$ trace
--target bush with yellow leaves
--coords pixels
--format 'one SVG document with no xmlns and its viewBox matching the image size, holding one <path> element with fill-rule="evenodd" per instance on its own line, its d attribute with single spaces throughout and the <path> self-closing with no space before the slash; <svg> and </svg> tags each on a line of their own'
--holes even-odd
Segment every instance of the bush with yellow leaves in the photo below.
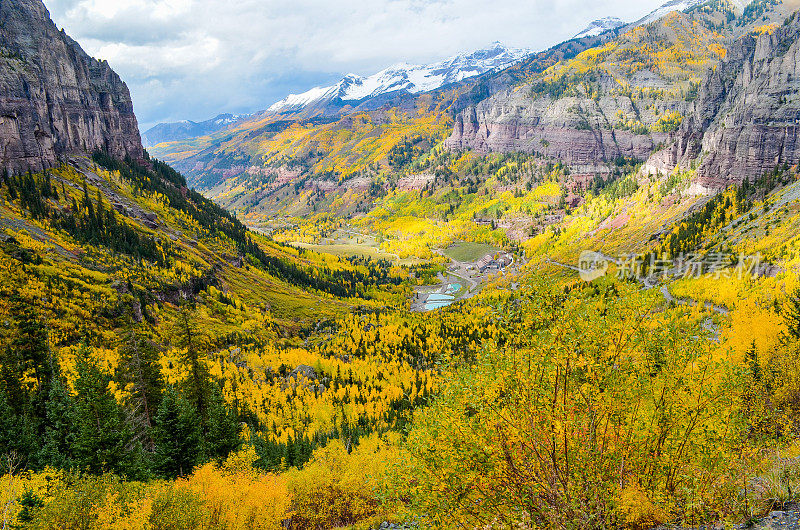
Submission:
<svg viewBox="0 0 800 530">
<path fill-rule="evenodd" d="M 658 506 L 650 499 L 645 491 L 639 486 L 638 482 L 633 481 L 628 483 L 625 487 L 621 488 L 616 499 L 616 509 L 619 522 L 626 528 L 635 530 L 651 528 L 663 523 L 667 520 L 668 516 L 664 510 Z"/>
<path fill-rule="evenodd" d="M 290 500 L 286 478 L 270 474 L 262 474 L 251 466 L 258 458 L 252 446 L 246 446 L 238 452 L 233 454 L 220 466 L 210 463 L 199 467 L 188 480 L 187 487 L 204 500 L 204 507 L 208 520 L 208 528 L 221 528 L 233 530 L 255 529 L 260 530 L 276 530 L 282 528 L 282 522 L 288 517 Z"/>
<path fill-rule="evenodd" d="M 392 502 L 381 503 L 383 478 L 388 468 L 395 459 L 397 435 L 386 435 L 382 437 L 375 435 L 360 441 L 359 445 L 350 452 L 343 442 L 337 440 L 316 451 L 311 461 L 301 470 L 293 470 L 288 473 L 293 506 L 291 528 L 299 530 L 342 527 L 372 520 L 379 523 L 394 512 Z"/>
</svg>

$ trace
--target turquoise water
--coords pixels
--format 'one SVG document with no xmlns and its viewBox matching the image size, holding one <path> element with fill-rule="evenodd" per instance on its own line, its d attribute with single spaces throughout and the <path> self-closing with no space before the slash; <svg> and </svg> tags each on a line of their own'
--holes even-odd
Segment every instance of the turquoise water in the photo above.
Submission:
<svg viewBox="0 0 800 530">
<path fill-rule="evenodd" d="M 451 302 L 454 298 L 452 295 L 448 294 L 435 293 L 428 296 L 425 302 L 436 302 L 447 301 Z"/>
<path fill-rule="evenodd" d="M 424 307 L 426 311 L 434 310 L 445 307 L 451 305 L 452 301 L 436 301 L 432 302 L 427 302 Z"/>
<path fill-rule="evenodd" d="M 434 293 L 429 295 L 424 306 L 425 311 L 429 311 L 445 307 L 451 305 L 455 298 L 452 295 L 439 293 Z"/>
<path fill-rule="evenodd" d="M 459 283 L 453 283 L 448 285 L 446 289 L 446 293 L 450 294 L 455 293 L 462 289 L 462 285 Z"/>
<path fill-rule="evenodd" d="M 462 289 L 462 285 L 459 283 L 451 283 L 446 286 L 444 293 L 434 293 L 427 296 L 426 302 L 423 307 L 427 311 L 438 309 L 451 305 L 455 300 L 454 294 L 458 292 Z"/>
</svg>

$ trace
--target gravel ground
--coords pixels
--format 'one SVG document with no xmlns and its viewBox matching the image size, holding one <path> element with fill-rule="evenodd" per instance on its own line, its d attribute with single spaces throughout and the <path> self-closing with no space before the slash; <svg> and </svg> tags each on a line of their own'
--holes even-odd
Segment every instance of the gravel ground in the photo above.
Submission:
<svg viewBox="0 0 800 530">
<path fill-rule="evenodd" d="M 791 529 L 800 528 L 800 505 L 796 504 L 791 504 L 786 506 L 783 510 L 776 510 L 771 512 L 765 517 L 760 519 L 751 526 L 743 525 L 738 525 L 736 528 L 768 529 Z"/>
<path fill-rule="evenodd" d="M 766 515 L 755 520 L 749 523 L 741 523 L 728 528 L 732 528 L 738 530 L 777 530 L 800 529 L 800 504 L 794 503 L 789 503 L 781 510 L 775 510 Z M 720 525 L 702 525 L 698 527 L 676 527 L 661 526 L 654 530 L 721 530 L 727 527 Z"/>
</svg>

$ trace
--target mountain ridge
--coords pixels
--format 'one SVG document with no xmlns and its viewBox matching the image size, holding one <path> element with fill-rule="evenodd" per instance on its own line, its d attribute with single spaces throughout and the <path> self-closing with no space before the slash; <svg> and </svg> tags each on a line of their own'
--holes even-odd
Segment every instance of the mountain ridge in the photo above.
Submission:
<svg viewBox="0 0 800 530">
<path fill-rule="evenodd" d="M 518 62 L 531 53 L 529 50 L 504 47 L 500 42 L 495 42 L 489 47 L 468 53 L 460 54 L 438 62 L 425 65 L 415 65 L 407 63 L 398 63 L 365 78 L 355 74 L 348 74 L 338 83 L 325 87 L 317 87 L 300 94 L 291 94 L 268 108 L 270 112 L 283 113 L 296 112 L 310 106 L 323 104 L 337 99 L 356 102 L 397 91 L 405 91 L 411 94 L 428 92 L 459 81 L 480 75 L 489 71 L 504 68 Z"/>
<path fill-rule="evenodd" d="M 198 122 L 187 120 L 176 122 L 170 122 L 160 123 L 149 129 L 142 136 L 143 144 L 146 149 L 163 142 L 181 140 L 214 133 L 252 115 L 250 114 L 239 114 L 223 113 L 204 121 Z"/>
<path fill-rule="evenodd" d="M 616 16 L 608 16 L 593 21 L 585 28 L 574 36 L 571 39 L 579 39 L 592 36 L 597 36 L 612 30 L 618 29 L 627 25 L 628 24 Z"/>
<path fill-rule="evenodd" d="M 253 113 L 263 115 L 271 112 L 291 115 L 302 111 L 307 108 L 315 109 L 324 114 L 320 108 L 338 101 L 337 109 L 346 104 L 356 105 L 360 102 L 393 92 L 407 91 L 410 95 L 430 91 L 451 83 L 478 76 L 494 70 L 507 68 L 533 54 L 532 50 L 509 48 L 496 41 L 489 47 L 472 52 L 463 53 L 429 65 L 414 65 L 406 63 L 397 63 L 369 76 L 363 76 L 352 73 L 345 75 L 339 82 L 332 85 L 314 87 L 304 92 L 289 95 L 269 106 L 266 110 Z M 650 22 L 673 11 L 683 11 L 708 2 L 710 0 L 670 0 L 632 24 L 613 16 L 604 17 L 594 21 L 569 40 L 578 40 L 599 36 Z M 183 133 L 159 136 L 154 130 L 170 127 L 177 128 L 184 122 L 167 122 L 158 124 L 146 132 L 143 136 L 154 136 L 163 142 L 148 140 L 147 146 L 204 135 L 187 136 Z M 506 59 L 487 65 L 480 65 L 480 55 L 499 52 L 506 55 Z M 439 80 L 424 79 L 437 71 L 452 69 L 459 60 L 467 64 Z M 200 123 L 209 123 L 212 119 Z M 470 65 L 470 58 L 474 64 Z"/>
</svg>

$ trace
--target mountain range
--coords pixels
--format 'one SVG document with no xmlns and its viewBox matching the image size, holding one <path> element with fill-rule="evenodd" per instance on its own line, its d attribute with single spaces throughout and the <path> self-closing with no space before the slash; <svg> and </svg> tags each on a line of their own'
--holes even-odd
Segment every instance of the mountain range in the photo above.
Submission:
<svg viewBox="0 0 800 530">
<path fill-rule="evenodd" d="M 455 150 L 469 149 L 483 153 L 522 150 L 560 159 L 579 172 L 608 173 L 609 161 L 624 156 L 646 161 L 656 147 L 669 142 L 683 118 L 692 111 L 693 101 L 708 69 L 724 58 L 729 46 L 755 28 L 782 21 L 792 9 L 792 3 L 779 4 L 771 0 L 760 0 L 743 5 L 733 2 L 669 2 L 638 22 L 622 26 L 611 20 L 596 22 L 581 38 L 571 39 L 542 52 L 528 54 L 507 68 L 494 70 L 425 92 L 389 91 L 348 81 L 301 96 L 292 96 L 272 108 L 210 135 L 155 146 L 152 151 L 185 172 L 191 183 L 202 187 L 224 204 L 233 204 L 230 190 L 237 189 L 236 204 L 250 204 L 248 189 L 255 190 L 263 177 L 289 168 L 303 179 L 319 174 L 341 180 L 353 174 L 363 174 L 369 165 L 386 164 L 388 152 L 410 137 L 420 137 L 432 144 L 444 140 L 444 148 Z M 408 83 L 408 77 L 392 77 L 392 69 L 376 77 Z"/>
<path fill-rule="evenodd" d="M 427 92 L 483 74 L 487 72 L 505 69 L 520 61 L 530 54 L 529 50 L 509 48 L 496 41 L 489 47 L 470 53 L 458 55 L 437 63 L 425 65 L 415 65 L 399 63 L 368 77 L 349 74 L 335 85 L 324 87 L 317 87 L 301 94 L 293 94 L 269 107 L 268 111 L 278 113 L 296 112 L 311 107 L 329 104 L 335 101 L 356 102 L 394 92 L 405 92 L 412 94 Z"/>
<path fill-rule="evenodd" d="M 146 147 L 151 147 L 160 143 L 177 140 L 182 140 L 212 134 L 250 116 L 246 114 L 236 114 L 224 113 L 202 122 L 195 122 L 188 120 L 178 122 L 166 123 L 161 123 L 147 130 L 142 136 L 143 145 Z"/>
<path fill-rule="evenodd" d="M 533 51 L 526 49 L 508 48 L 498 41 L 486 48 L 452 57 L 436 63 L 421 65 L 398 63 L 372 75 L 364 76 L 350 73 L 333 85 L 316 87 L 299 94 L 291 94 L 257 114 L 262 115 L 273 113 L 290 115 L 302 112 L 311 113 L 326 113 L 326 108 L 352 105 L 392 93 L 416 94 L 430 91 L 493 71 L 503 70 L 525 59 Z M 144 133 L 145 144 L 149 147 L 166 142 L 208 135 L 223 129 L 237 120 L 228 121 L 230 114 L 221 114 L 217 117 L 198 123 L 187 121 L 158 124 Z M 579 40 L 611 33 L 629 25 L 617 17 L 609 16 L 593 21 L 571 39 Z M 683 11 L 698 6 L 708 0 L 670 0 L 632 25 L 647 24 L 673 11 Z"/>
</svg>

